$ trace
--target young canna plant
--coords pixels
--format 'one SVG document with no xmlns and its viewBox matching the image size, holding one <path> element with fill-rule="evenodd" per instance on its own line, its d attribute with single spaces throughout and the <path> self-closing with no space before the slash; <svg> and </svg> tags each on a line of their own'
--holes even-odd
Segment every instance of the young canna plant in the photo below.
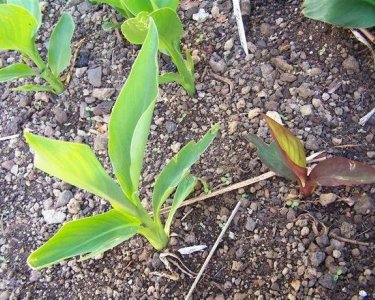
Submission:
<svg viewBox="0 0 375 300">
<path fill-rule="evenodd" d="M 39 0 L 7 0 L 6 4 L 0 4 L 0 50 L 14 50 L 20 52 L 22 56 L 22 62 L 16 63 L 0 69 L 0 82 L 5 82 L 23 78 L 36 76 L 44 79 L 48 83 L 45 85 L 39 85 L 29 84 L 13 89 L 20 91 L 46 91 L 58 94 L 63 92 L 64 86 L 60 78 L 61 73 L 69 66 L 71 58 L 71 41 L 75 26 L 72 18 L 70 14 L 64 13 L 53 30 L 48 44 L 47 63 L 42 59 L 35 44 L 37 32 L 41 24 L 42 19 Z"/>
<path fill-rule="evenodd" d="M 143 161 L 155 104 L 158 97 L 158 65 L 157 61 L 158 45 L 158 34 L 154 21 L 150 19 L 148 32 L 139 54 L 113 108 L 109 124 L 109 141 L 108 150 L 114 173 L 118 183 L 106 172 L 90 148 L 86 145 L 50 139 L 25 132 L 26 139 L 35 154 L 35 166 L 51 175 L 92 193 L 108 201 L 113 208 L 107 212 L 78 220 L 68 222 L 49 240 L 29 256 L 28 263 L 32 268 L 40 269 L 77 255 L 83 255 L 83 259 L 91 258 L 131 238 L 136 234 L 142 234 L 156 250 L 161 250 L 167 245 L 170 228 L 175 212 L 182 202 L 192 191 L 197 182 L 196 178 L 189 173 L 190 168 L 211 143 L 217 134 L 218 126 L 213 126 L 199 142 L 188 142 L 166 165 L 155 180 L 152 199 L 153 217 L 142 206 L 139 195 L 139 185 Z M 165 202 L 174 192 L 172 208 L 164 224 L 159 211 Z"/>
<path fill-rule="evenodd" d="M 301 195 L 306 196 L 311 195 L 318 186 L 342 186 L 340 185 L 350 186 L 375 183 L 375 168 L 369 165 L 347 159 L 343 157 L 332 157 L 318 163 L 309 174 L 306 165 L 306 159 L 303 145 L 300 140 L 293 135 L 288 129 L 278 123 L 268 116 L 263 115 L 275 141 L 270 144 L 267 144 L 254 134 L 246 135 L 246 139 L 257 147 L 257 153 L 263 163 L 278 175 L 294 181 L 298 181 Z"/>
<path fill-rule="evenodd" d="M 125 18 L 131 18 L 137 15 L 141 12 L 146 12 L 150 13 L 158 9 L 168 7 L 176 11 L 179 4 L 179 0 L 120 0 L 89 0 L 90 3 L 95 4 L 107 4 L 111 6 L 119 12 Z"/>
<path fill-rule="evenodd" d="M 181 21 L 176 11 L 167 6 L 153 11 L 151 13 L 146 11 L 139 12 L 136 17 L 127 20 L 122 24 L 121 29 L 124 37 L 134 44 L 143 44 L 147 29 L 147 21 L 149 17 L 153 18 L 158 30 L 159 36 L 159 50 L 164 53 L 170 56 L 177 69 L 177 73 L 170 72 L 160 76 L 159 80 L 161 84 L 172 82 L 176 82 L 182 86 L 187 92 L 190 95 L 194 95 L 196 91 L 195 88 L 194 67 L 194 63 L 189 51 L 186 51 L 186 61 L 184 58 L 181 51 L 180 44 L 183 32 L 183 29 Z"/>
</svg>

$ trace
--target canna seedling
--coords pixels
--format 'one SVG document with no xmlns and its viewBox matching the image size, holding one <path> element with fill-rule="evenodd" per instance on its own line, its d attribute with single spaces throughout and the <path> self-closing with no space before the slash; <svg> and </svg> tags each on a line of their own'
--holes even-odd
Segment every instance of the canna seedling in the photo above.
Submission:
<svg viewBox="0 0 375 300">
<path fill-rule="evenodd" d="M 119 12 L 125 18 L 131 18 L 137 15 L 141 12 L 146 12 L 150 13 L 158 9 L 168 7 L 176 11 L 179 4 L 179 0 L 89 0 L 90 3 L 95 4 L 107 4 L 111 6 Z"/>
<path fill-rule="evenodd" d="M 275 141 L 270 144 L 267 144 L 257 136 L 252 134 L 246 136 L 246 139 L 257 147 L 257 153 L 263 163 L 279 176 L 295 181 L 299 182 L 301 196 L 310 196 L 318 186 L 342 186 L 340 185 L 350 186 L 375 183 L 375 168 L 357 161 L 353 161 L 342 157 L 332 157 L 318 163 L 309 174 L 306 165 L 306 158 L 303 145 L 300 140 L 293 135 L 288 129 L 278 123 L 268 116 L 263 115 Z"/>
<path fill-rule="evenodd" d="M 46 91 L 58 94 L 63 92 L 64 86 L 60 78 L 61 73 L 69 66 L 71 58 L 71 41 L 75 26 L 72 18 L 70 14 L 64 13 L 56 25 L 52 32 L 48 45 L 47 64 L 41 57 L 35 44 L 37 32 L 41 24 L 42 19 L 39 0 L 9 0 L 4 4 L 0 4 L 0 50 L 14 50 L 22 53 L 22 62 L 13 64 L 0 69 L 0 82 L 5 82 L 28 77 L 41 77 L 48 83 L 44 85 L 27 84 L 13 89 L 19 91 Z"/>
<path fill-rule="evenodd" d="M 170 56 L 177 69 L 177 73 L 172 72 L 166 73 L 160 76 L 159 80 L 161 84 L 172 82 L 176 82 L 182 86 L 187 92 L 190 95 L 194 95 L 196 91 L 195 88 L 194 67 L 194 63 L 189 51 L 186 51 L 186 61 L 184 58 L 181 51 L 180 44 L 183 32 L 183 29 L 181 21 L 176 11 L 168 7 L 164 7 L 156 10 L 150 13 L 145 11 L 140 12 L 136 17 L 127 20 L 122 24 L 121 29 L 124 37 L 134 44 L 143 44 L 147 29 L 147 21 L 149 17 L 152 17 L 157 27 L 159 35 L 159 50 L 164 53 Z"/>
<path fill-rule="evenodd" d="M 93 257 L 131 238 L 136 234 L 142 234 L 156 250 L 161 250 L 167 245 L 172 221 L 177 209 L 194 188 L 198 179 L 190 174 L 190 168 L 210 144 L 217 134 L 218 126 L 213 126 L 199 142 L 188 142 L 166 165 L 155 180 L 152 199 L 153 214 L 152 218 L 141 203 L 139 193 L 140 176 L 155 104 L 158 97 L 158 65 L 157 61 L 158 45 L 158 34 L 154 21 L 150 19 L 148 32 L 139 54 L 132 67 L 130 74 L 119 95 L 112 111 L 109 124 L 109 141 L 108 150 L 114 173 L 119 184 L 106 172 L 93 152 L 87 145 L 49 139 L 25 131 L 26 140 L 35 154 L 35 166 L 45 172 L 75 186 L 86 190 L 108 201 L 113 208 L 107 212 L 78 220 L 68 222 L 49 240 L 29 256 L 28 263 L 32 268 L 40 269 L 77 255 L 83 255 L 82 260 Z M 159 210 L 174 191 L 173 201 L 170 212 L 164 224 Z"/>
</svg>

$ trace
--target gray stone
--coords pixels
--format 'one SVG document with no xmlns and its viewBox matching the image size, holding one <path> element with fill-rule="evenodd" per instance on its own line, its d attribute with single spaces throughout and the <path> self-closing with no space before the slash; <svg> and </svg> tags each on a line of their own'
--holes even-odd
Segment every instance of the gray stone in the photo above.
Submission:
<svg viewBox="0 0 375 300">
<path fill-rule="evenodd" d="M 31 270 L 31 272 L 30 276 L 29 281 L 32 282 L 38 281 L 41 277 L 42 276 L 41 272 L 40 272 L 36 270 Z"/>
<path fill-rule="evenodd" d="M 226 68 L 227 68 L 226 64 L 223 60 L 215 61 L 212 57 L 209 62 L 210 65 L 213 71 L 216 72 L 222 73 L 225 72 Z"/>
<path fill-rule="evenodd" d="M 312 266 L 317 267 L 323 263 L 325 259 L 326 255 L 325 253 L 321 251 L 316 251 L 318 252 L 314 252 L 310 253 L 310 261 Z"/>
<path fill-rule="evenodd" d="M 56 202 L 55 207 L 56 208 L 58 208 L 64 206 L 74 197 L 72 192 L 68 190 L 66 190 L 61 193 L 60 194 Z"/>
<path fill-rule="evenodd" d="M 302 116 L 308 116 L 312 114 L 313 113 L 312 106 L 309 104 L 305 105 L 304 105 L 300 107 L 300 111 Z"/>
<path fill-rule="evenodd" d="M 248 216 L 245 226 L 246 230 L 251 231 L 251 232 L 254 231 L 254 230 L 256 226 L 256 221 L 253 219 L 249 217 Z"/>
<path fill-rule="evenodd" d="M 368 214 L 374 211 L 375 209 L 375 205 L 371 198 L 367 195 L 361 195 L 356 201 L 354 207 L 354 211 L 358 214 L 364 214 L 362 215 Z"/>
<path fill-rule="evenodd" d="M 54 117 L 57 123 L 59 123 L 61 125 L 67 122 L 68 121 L 68 117 L 67 114 L 62 108 L 58 107 L 59 108 L 55 108 L 54 113 L 55 116 Z"/>
<path fill-rule="evenodd" d="M 265 78 L 269 76 L 273 71 L 274 70 L 272 66 L 269 64 L 262 64 L 261 67 L 261 71 L 263 78 Z"/>
<path fill-rule="evenodd" d="M 326 206 L 336 201 L 338 197 L 336 194 L 332 193 L 325 193 L 320 195 L 319 201 L 322 206 Z"/>
<path fill-rule="evenodd" d="M 336 288 L 336 283 L 333 279 L 333 276 L 329 274 L 325 274 L 319 278 L 319 284 L 328 289 L 330 289 L 332 290 Z"/>
<path fill-rule="evenodd" d="M 108 141 L 108 135 L 106 134 L 99 134 L 95 137 L 94 142 L 94 149 L 97 151 L 105 150 L 107 149 Z"/>
<path fill-rule="evenodd" d="M 100 67 L 96 67 L 98 68 L 90 69 L 87 72 L 88 79 L 90 84 L 95 87 L 100 87 L 102 82 L 102 68 Z"/>
<path fill-rule="evenodd" d="M 352 56 L 349 56 L 348 58 L 343 61 L 342 65 L 344 69 L 351 71 L 358 72 L 359 70 L 359 64 L 357 60 Z"/>
<path fill-rule="evenodd" d="M 78 214 L 80 210 L 80 202 L 74 198 L 72 198 L 69 202 L 67 206 L 69 213 L 74 214 Z"/>
<path fill-rule="evenodd" d="M 327 235 L 321 235 L 316 238 L 316 243 L 317 243 L 319 247 L 323 248 L 329 245 L 329 239 Z"/>
<path fill-rule="evenodd" d="M 305 83 L 304 83 L 298 88 L 297 92 L 298 91 L 299 96 L 303 98 L 304 99 L 306 99 L 312 96 L 313 94 L 313 93 L 310 89 L 308 85 Z"/>
<path fill-rule="evenodd" d="M 231 50 L 233 47 L 234 43 L 232 38 L 228 40 L 227 40 L 225 44 L 224 45 L 224 50 L 227 51 Z"/>
<path fill-rule="evenodd" d="M 260 30 L 261 34 L 268 37 L 269 36 L 273 34 L 273 30 L 270 24 L 264 23 L 263 22 L 260 26 Z"/>
<path fill-rule="evenodd" d="M 66 217 L 65 213 L 59 211 L 53 210 L 55 209 L 52 209 L 48 210 L 43 210 L 42 213 L 44 219 L 47 224 L 58 224 L 63 223 Z"/>
<path fill-rule="evenodd" d="M 115 89 L 113 88 L 97 88 L 93 90 L 92 95 L 95 98 L 100 100 L 104 100 L 108 99 L 115 93 Z"/>
<path fill-rule="evenodd" d="M 93 108 L 93 113 L 98 116 L 101 115 L 110 114 L 111 111 L 114 104 L 114 102 L 112 101 L 105 101 L 98 104 L 98 105 Z"/>
<path fill-rule="evenodd" d="M 280 76 L 280 80 L 286 82 L 294 82 L 297 78 L 298 77 L 294 75 L 289 73 L 282 73 Z"/>
<path fill-rule="evenodd" d="M 166 121 L 165 123 L 165 127 L 168 133 L 172 133 L 172 132 L 176 131 L 177 127 L 177 125 L 173 122 L 169 121 Z"/>
</svg>

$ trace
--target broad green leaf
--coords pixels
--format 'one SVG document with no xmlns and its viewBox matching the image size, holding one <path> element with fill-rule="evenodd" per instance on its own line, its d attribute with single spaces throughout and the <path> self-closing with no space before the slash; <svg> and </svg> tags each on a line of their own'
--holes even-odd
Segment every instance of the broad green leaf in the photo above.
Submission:
<svg viewBox="0 0 375 300">
<path fill-rule="evenodd" d="M 307 17 L 328 23 L 345 27 L 353 28 L 366 28 L 375 26 L 375 0 L 305 0 L 303 4 L 303 14 Z"/>
<path fill-rule="evenodd" d="M 333 157 L 325 160 L 317 164 L 311 172 L 309 176 L 309 182 L 316 183 L 322 186 L 337 186 L 344 185 L 349 186 L 365 184 L 370 184 L 375 183 L 375 167 L 356 161 L 354 161 L 341 157 Z"/>
<path fill-rule="evenodd" d="M 134 200 L 134 195 L 138 193 L 140 176 L 142 168 L 145 149 L 147 142 L 155 104 L 158 96 L 158 63 L 157 59 L 158 45 L 158 34 L 154 22 L 150 19 L 148 33 L 144 43 L 133 65 L 128 78 L 121 91 L 113 108 L 109 124 L 109 155 L 113 166 L 114 172 L 123 190 L 129 199 Z"/>
<path fill-rule="evenodd" d="M 147 34 L 149 26 L 149 14 L 146 12 L 141 12 L 134 18 L 129 19 L 124 22 L 121 26 L 121 30 L 126 39 L 130 42 L 134 44 L 140 45 L 143 44 Z"/>
<path fill-rule="evenodd" d="M 21 6 L 28 10 L 34 17 L 37 22 L 37 27 L 35 33 L 34 31 L 34 35 L 39 28 L 41 24 L 42 16 L 41 17 L 41 12 L 39 0 L 8 0 L 7 3 L 9 4 L 13 4 Z"/>
<path fill-rule="evenodd" d="M 121 25 L 121 23 L 108 22 L 104 22 L 102 25 L 103 30 L 105 31 L 109 31 L 115 29 L 117 29 L 121 28 L 122 23 Z"/>
<path fill-rule="evenodd" d="M 167 7 L 175 11 L 177 10 L 179 4 L 179 0 L 151 0 L 151 2 L 154 8 L 154 10 Z"/>
<path fill-rule="evenodd" d="M 191 141 L 180 150 L 168 163 L 163 169 L 157 178 L 154 187 L 152 201 L 154 216 L 158 219 L 160 209 L 170 195 L 181 181 L 188 173 L 190 168 L 199 158 L 211 143 L 215 137 L 219 129 L 219 125 L 215 125 L 209 130 L 199 142 Z"/>
<path fill-rule="evenodd" d="M 303 146 L 300 140 L 295 137 L 289 130 L 275 121 L 271 118 L 265 115 L 263 115 L 271 131 L 273 137 L 280 151 L 283 155 L 285 162 L 289 167 L 290 171 L 294 173 L 297 177 L 301 188 L 305 187 L 307 175 L 306 160 Z"/>
<path fill-rule="evenodd" d="M 193 176 L 189 175 L 187 175 L 179 184 L 177 187 L 169 214 L 165 224 L 165 231 L 168 236 L 169 236 L 171 224 L 172 224 L 173 218 L 177 210 L 180 206 L 183 201 L 187 198 L 194 189 L 194 186 L 195 188 L 197 182 L 197 178 Z"/>
<path fill-rule="evenodd" d="M 122 211 L 127 212 L 132 215 L 137 215 L 133 204 L 127 199 L 118 185 L 106 172 L 91 149 L 87 145 L 76 143 L 55 140 L 35 135 L 29 132 L 25 132 L 25 136 L 26 140 L 35 154 L 34 163 L 36 167 L 47 173 L 79 188 L 84 189 L 109 201 L 113 207 Z"/>
<path fill-rule="evenodd" d="M 273 141 L 271 144 L 267 144 L 257 136 L 252 134 L 250 134 L 245 136 L 249 143 L 253 143 L 257 148 L 257 154 L 263 163 L 275 173 L 280 176 L 292 180 L 297 180 L 296 175 L 290 170 L 288 165 L 285 161 L 283 155 L 280 151 L 277 145 Z"/>
<path fill-rule="evenodd" d="M 170 73 L 166 73 L 159 76 L 159 84 L 164 84 L 172 82 L 176 82 L 180 84 L 183 82 L 183 79 L 179 73 L 174 73 L 168 72 Z"/>
<path fill-rule="evenodd" d="M 159 49 L 162 51 L 175 47 L 176 43 L 178 45 L 183 33 L 182 24 L 176 12 L 175 12 L 169 8 L 163 8 L 155 11 L 148 15 L 147 12 L 142 12 L 138 14 L 135 18 L 129 19 L 124 22 L 121 28 L 123 34 L 127 40 L 134 44 L 143 44 L 146 34 L 148 26 L 148 18 L 152 17 L 156 25 L 158 31 L 159 39 Z"/>
<path fill-rule="evenodd" d="M 33 91 L 40 91 L 53 92 L 53 88 L 52 87 L 48 85 L 47 86 L 41 85 L 28 84 L 14 88 L 11 89 L 14 91 L 28 92 Z"/>
<path fill-rule="evenodd" d="M 30 76 L 34 76 L 36 75 L 34 71 L 28 65 L 21 63 L 15 63 L 17 64 L 10 65 L 6 67 L 0 69 L 0 82 L 4 82 L 13 80 Z"/>
<path fill-rule="evenodd" d="M 29 56 L 35 56 L 34 34 L 35 34 L 37 27 L 37 22 L 35 18 L 30 14 L 28 10 L 20 6 L 11 4 L 0 4 L 0 50 L 15 50 L 20 52 Z"/>
<path fill-rule="evenodd" d="M 121 0 L 90 0 L 88 1 L 92 4 L 107 4 L 111 6 L 119 12 L 125 17 L 129 17 L 128 14 L 128 13 L 124 7 Z"/>
<path fill-rule="evenodd" d="M 121 0 L 123 6 L 127 8 L 134 16 L 136 16 L 141 12 L 147 12 L 149 13 L 153 11 L 153 8 L 151 3 L 150 0 Z"/>
<path fill-rule="evenodd" d="M 64 13 L 58 22 L 51 35 L 48 46 L 48 64 L 54 75 L 57 76 L 67 67 L 69 66 L 72 55 L 71 52 L 71 42 L 75 26 L 72 16 L 68 13 Z"/>
<path fill-rule="evenodd" d="M 169 49 L 172 45 L 174 46 L 179 44 L 181 38 L 183 33 L 183 29 L 181 21 L 177 13 L 169 8 L 162 8 L 157 10 L 150 14 L 154 21 L 157 27 L 159 35 L 159 49 Z"/>
<path fill-rule="evenodd" d="M 140 223 L 135 219 L 125 215 L 115 210 L 110 210 L 109 212 L 69 222 L 63 225 L 57 233 L 43 245 L 35 251 L 29 255 L 27 262 L 33 269 L 40 269 L 57 263 L 68 258 L 80 255 L 89 254 L 85 258 L 93 257 L 114 247 L 135 235 L 139 227 Z"/>
</svg>

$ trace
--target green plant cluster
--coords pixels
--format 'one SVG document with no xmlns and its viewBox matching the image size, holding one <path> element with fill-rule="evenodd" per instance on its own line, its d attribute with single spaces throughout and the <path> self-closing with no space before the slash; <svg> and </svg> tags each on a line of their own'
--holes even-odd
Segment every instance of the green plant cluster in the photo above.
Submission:
<svg viewBox="0 0 375 300">
<path fill-rule="evenodd" d="M 115 179 L 105 170 L 92 150 L 87 145 L 50 139 L 25 131 L 24 135 L 35 155 L 34 163 L 37 168 L 53 176 L 105 199 L 112 207 L 108 212 L 65 223 L 53 237 L 29 255 L 28 264 L 33 268 L 40 269 L 57 263 L 68 258 L 80 255 L 82 260 L 94 257 L 139 234 L 145 237 L 155 249 L 160 250 L 167 246 L 174 216 L 177 210 L 193 190 L 199 180 L 203 183 L 205 191 L 209 192 L 208 183 L 190 174 L 190 169 L 213 141 L 219 129 L 219 125 L 214 125 L 198 142 L 190 141 L 167 163 L 155 179 L 151 201 L 152 213 L 148 212 L 142 204 L 139 193 L 141 172 L 155 106 L 159 93 L 159 85 L 171 81 L 181 84 L 191 96 L 195 93 L 194 78 L 194 64 L 188 51 L 184 60 L 180 47 L 183 31 L 181 22 L 176 12 L 179 0 L 109 0 L 105 1 L 93 0 L 94 3 L 106 3 L 117 9 L 126 19 L 121 28 L 124 35 L 131 42 L 142 46 L 112 110 L 109 123 L 109 133 L 108 152 Z M 17 50 L 22 56 L 23 62 L 0 69 L 0 82 L 31 76 L 39 76 L 48 83 L 42 86 L 27 85 L 16 89 L 26 91 L 48 91 L 60 94 L 64 88 L 60 75 L 69 66 L 71 58 L 71 41 L 74 29 L 72 17 L 68 14 L 63 14 L 53 31 L 48 45 L 47 62 L 43 61 L 36 47 L 36 35 L 41 23 L 41 12 L 38 0 L 9 0 L 4 4 L 0 4 L 0 50 Z M 257 146 L 259 158 L 276 174 L 298 182 L 302 196 L 310 196 L 318 186 L 357 185 L 375 182 L 375 168 L 340 157 L 331 158 L 319 163 L 308 173 L 303 145 L 289 130 L 268 117 L 264 116 L 275 141 L 268 145 L 255 135 L 250 135 L 246 138 Z M 168 54 L 176 65 L 178 73 L 159 74 L 158 52 Z M 161 215 L 161 209 L 170 197 L 173 203 L 165 221 Z M 290 201 L 285 204 L 297 210 L 299 201 Z M 223 185 L 232 183 L 228 178 L 222 176 Z"/>
</svg>

